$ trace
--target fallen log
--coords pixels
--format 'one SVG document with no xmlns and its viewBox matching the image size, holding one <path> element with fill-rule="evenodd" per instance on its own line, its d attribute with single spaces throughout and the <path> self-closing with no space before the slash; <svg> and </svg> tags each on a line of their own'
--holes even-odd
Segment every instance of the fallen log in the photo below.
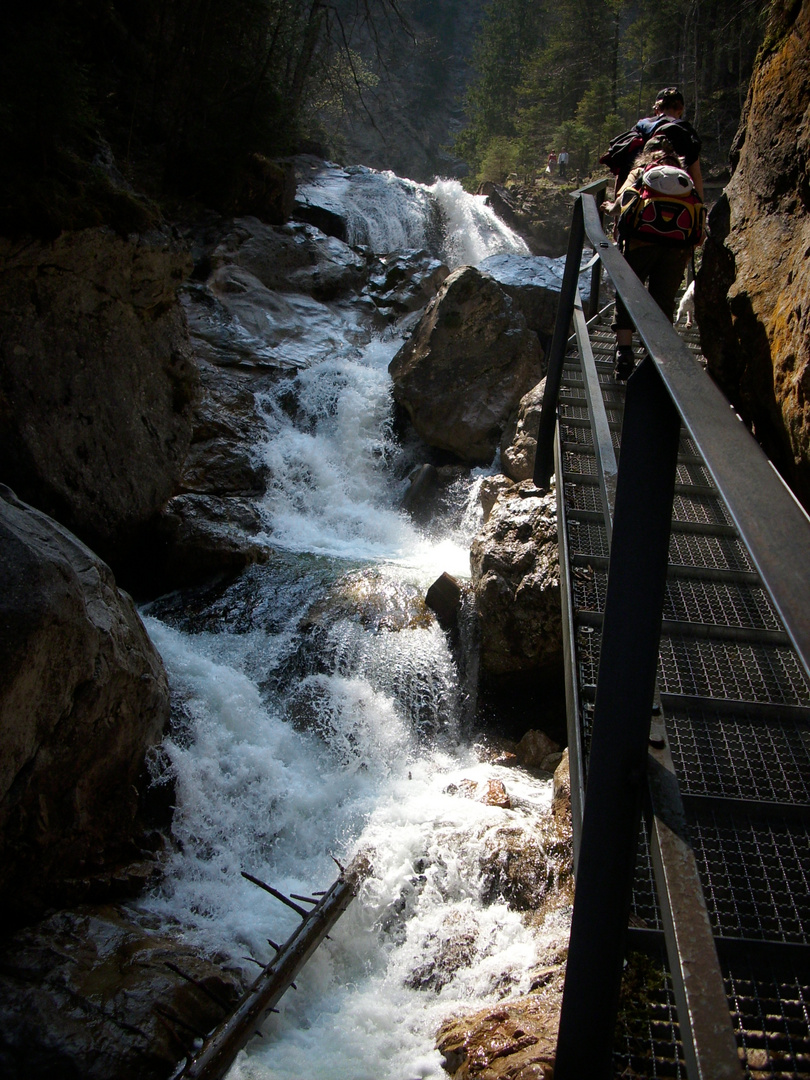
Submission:
<svg viewBox="0 0 810 1080">
<path fill-rule="evenodd" d="M 310 911 L 303 911 L 301 924 L 284 945 L 279 948 L 275 957 L 263 970 L 230 1013 L 206 1038 L 200 1051 L 189 1058 L 176 1075 L 174 1080 L 222 1080 L 238 1053 L 258 1030 L 262 1022 L 291 984 L 294 978 L 350 903 L 371 866 L 365 855 L 357 856 Z"/>
</svg>

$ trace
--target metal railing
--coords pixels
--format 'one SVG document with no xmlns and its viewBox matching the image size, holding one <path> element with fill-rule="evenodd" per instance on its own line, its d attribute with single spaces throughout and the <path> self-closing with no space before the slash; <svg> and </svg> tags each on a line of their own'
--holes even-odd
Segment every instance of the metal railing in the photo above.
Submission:
<svg viewBox="0 0 810 1080">
<path fill-rule="evenodd" d="M 577 847 L 576 891 L 554 1080 L 598 1080 L 612 1075 L 611 1047 L 616 1023 L 642 805 L 649 796 L 655 816 L 653 857 L 680 868 L 676 880 L 667 879 L 662 914 L 669 952 L 680 966 L 676 995 L 689 1077 L 721 1080 L 742 1075 L 715 946 L 684 824 L 684 814 L 666 742 L 656 720 L 656 681 L 679 441 L 682 426 L 696 445 L 764 584 L 805 671 L 810 671 L 810 521 L 754 440 L 604 232 L 594 194 L 604 190 L 604 181 L 577 192 L 541 415 L 534 480 L 547 489 L 553 469 L 554 440 L 564 360 L 573 318 L 591 411 L 610 555 L 587 781 Z M 632 317 L 647 354 L 627 383 L 618 469 L 576 285 L 586 236 L 600 262 Z M 592 279 L 590 309 L 598 305 L 598 280 Z"/>
</svg>

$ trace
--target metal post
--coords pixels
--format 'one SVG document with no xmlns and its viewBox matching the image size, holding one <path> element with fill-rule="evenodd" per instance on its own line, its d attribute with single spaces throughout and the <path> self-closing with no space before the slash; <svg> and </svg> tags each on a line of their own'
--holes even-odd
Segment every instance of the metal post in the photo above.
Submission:
<svg viewBox="0 0 810 1080">
<path fill-rule="evenodd" d="M 600 292 L 602 267 L 601 260 L 597 260 L 591 269 L 590 290 L 587 317 L 589 321 L 596 316 L 599 310 Z M 603 212 L 601 208 L 602 201 L 605 197 L 607 188 L 607 180 L 604 180 L 601 186 L 591 192 L 599 209 L 599 221 L 603 221 Z"/>
<path fill-rule="evenodd" d="M 539 426 L 534 473 L 534 483 L 540 488 L 547 489 L 553 470 L 553 443 L 557 412 L 557 405 L 566 349 L 578 283 L 585 235 L 582 200 L 581 195 L 575 201 L 566 260 L 551 345 Z"/>
<path fill-rule="evenodd" d="M 617 1012 L 642 804 L 646 786 L 646 762 L 658 657 L 680 427 L 680 418 L 651 359 L 646 359 L 628 381 L 617 483 L 614 522 L 600 657 L 571 934 L 557 1048 L 555 1080 L 608 1080 L 612 1075 L 612 1045 Z"/>
</svg>

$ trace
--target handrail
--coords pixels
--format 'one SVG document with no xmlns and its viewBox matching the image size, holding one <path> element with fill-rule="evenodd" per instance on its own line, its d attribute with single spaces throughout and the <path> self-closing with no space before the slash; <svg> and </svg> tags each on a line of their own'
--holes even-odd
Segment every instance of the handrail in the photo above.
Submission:
<svg viewBox="0 0 810 1080">
<path fill-rule="evenodd" d="M 589 1080 L 611 1076 L 610 1046 L 616 1017 L 641 810 L 649 782 L 656 815 L 654 843 L 677 851 L 676 859 L 689 868 L 674 888 L 670 910 L 663 912 L 666 934 L 684 965 L 676 991 L 679 1009 L 689 1021 L 682 1033 L 689 1077 L 719 1080 L 741 1075 L 708 917 L 684 897 L 697 881 L 693 854 L 680 824 L 682 814 L 667 749 L 648 763 L 679 437 L 682 424 L 706 464 L 806 672 L 810 673 L 810 521 L 710 378 L 706 375 L 603 230 L 592 192 L 577 192 L 543 402 L 534 477 L 538 488 L 549 485 L 557 415 L 557 403 L 571 319 L 581 334 L 582 312 L 577 310 L 576 276 L 586 236 L 629 312 L 648 354 L 627 383 L 608 575 L 570 946 L 554 1076 L 566 1080 L 588 1075 Z M 601 478 L 606 521 L 610 521 L 608 478 Z M 666 746 L 657 731 L 655 745 Z M 587 1024 L 589 1040 L 580 1036 Z"/>
<path fill-rule="evenodd" d="M 582 235 L 588 237 L 635 324 L 642 341 L 689 434 L 698 448 L 764 583 L 806 672 L 810 675 L 810 519 L 710 377 L 696 364 L 689 350 L 603 230 L 593 196 L 580 194 L 575 205 L 574 220 L 582 213 Z M 543 401 L 542 417 L 548 416 L 539 436 L 535 480 L 539 487 L 547 487 L 550 478 L 558 391 L 567 334 L 575 303 L 574 289 L 566 296 L 561 292 L 558 313 L 563 346 L 558 357 L 552 352 L 558 335 L 555 327 L 546 385 L 554 394 L 555 400 Z M 581 257 L 569 247 L 566 271 L 573 254 L 576 267 Z M 580 231 L 572 223 L 571 236 L 576 239 Z M 552 374 L 551 366 L 558 363 L 560 372 Z M 547 467 L 548 475 L 537 473 Z"/>
</svg>

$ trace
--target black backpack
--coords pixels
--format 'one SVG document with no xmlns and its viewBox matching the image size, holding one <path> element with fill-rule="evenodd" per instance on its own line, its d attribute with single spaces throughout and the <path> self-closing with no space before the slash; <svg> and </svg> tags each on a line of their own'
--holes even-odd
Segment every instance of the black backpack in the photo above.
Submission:
<svg viewBox="0 0 810 1080">
<path fill-rule="evenodd" d="M 685 159 L 688 165 L 694 162 L 700 154 L 701 142 L 696 132 L 688 122 L 663 115 L 658 117 L 641 119 L 634 127 L 611 140 L 607 152 L 599 159 L 601 164 L 606 165 L 622 182 L 630 171 L 638 154 L 654 133 L 667 137 L 677 154 Z"/>
<path fill-rule="evenodd" d="M 668 121 L 669 117 L 661 116 L 653 126 L 648 126 L 642 122 L 612 139 L 606 152 L 599 160 L 601 164 L 606 165 L 614 175 L 624 178 L 628 175 L 638 154 L 651 136 L 658 128 Z"/>
</svg>

